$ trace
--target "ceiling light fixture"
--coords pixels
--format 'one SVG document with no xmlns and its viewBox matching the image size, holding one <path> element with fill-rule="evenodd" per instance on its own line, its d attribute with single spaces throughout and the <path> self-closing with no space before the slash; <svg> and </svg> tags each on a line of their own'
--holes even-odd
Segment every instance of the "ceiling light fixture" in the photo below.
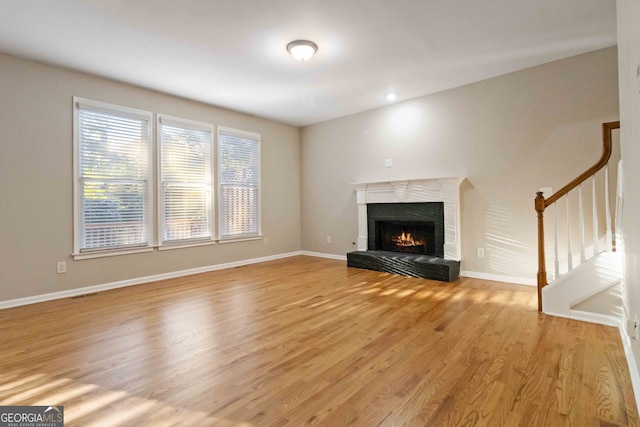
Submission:
<svg viewBox="0 0 640 427">
<path fill-rule="evenodd" d="M 306 40 L 296 40 L 291 42 L 287 45 L 287 49 L 294 58 L 299 61 L 306 61 L 312 58 L 318 49 L 318 46 L 314 43 L 310 41 Z"/>
<path fill-rule="evenodd" d="M 396 93 L 390 92 L 392 93 L 387 93 L 385 97 L 387 101 L 393 101 L 397 99 L 397 97 Z"/>
</svg>

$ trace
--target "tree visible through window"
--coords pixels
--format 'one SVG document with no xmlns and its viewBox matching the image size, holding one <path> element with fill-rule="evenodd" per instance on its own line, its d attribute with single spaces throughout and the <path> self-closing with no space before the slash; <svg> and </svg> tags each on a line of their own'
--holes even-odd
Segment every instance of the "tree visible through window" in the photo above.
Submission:
<svg viewBox="0 0 640 427">
<path fill-rule="evenodd" d="M 161 225 L 160 232 L 162 243 L 192 240 L 213 239 L 212 214 L 212 157 L 213 131 L 211 125 L 161 116 L 159 120 L 160 136 Z"/>
<path fill-rule="evenodd" d="M 167 248 L 220 240 L 238 240 L 260 236 L 260 134 L 222 127 L 218 128 L 217 169 L 214 164 L 214 125 L 158 114 L 156 146 L 153 145 L 153 113 L 74 97 L 74 254 L 79 258 L 149 250 L 154 246 Z M 217 201 L 213 192 L 214 175 L 217 171 Z M 214 225 L 214 212 L 218 208 L 218 233 Z M 155 169 L 158 180 L 150 180 Z M 154 146 L 158 156 L 152 155 Z M 157 222 L 152 218 L 157 211 Z"/>
<path fill-rule="evenodd" d="M 256 236 L 260 234 L 260 135 L 227 128 L 219 128 L 219 229 L 221 238 Z"/>
<path fill-rule="evenodd" d="M 150 113 L 79 99 L 75 99 L 74 106 L 76 117 L 74 125 L 77 164 L 76 173 L 76 252 L 149 245 L 148 209 L 149 175 Z"/>
</svg>

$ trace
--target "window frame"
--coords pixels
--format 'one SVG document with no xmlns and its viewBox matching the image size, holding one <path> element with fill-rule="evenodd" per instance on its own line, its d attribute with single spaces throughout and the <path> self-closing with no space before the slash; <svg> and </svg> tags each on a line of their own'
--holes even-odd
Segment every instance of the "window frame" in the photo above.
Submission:
<svg viewBox="0 0 640 427">
<path fill-rule="evenodd" d="M 216 167 L 215 126 L 210 123 L 196 121 L 172 116 L 164 114 L 157 114 L 156 125 L 156 160 L 155 164 L 157 173 L 157 202 L 156 206 L 157 212 L 157 246 L 159 250 L 174 249 L 215 244 L 217 240 L 216 191 Z M 168 124 L 199 130 L 205 130 L 210 132 L 210 175 L 209 208 L 207 213 L 210 218 L 209 224 L 210 238 L 198 238 L 164 241 L 164 228 L 165 224 L 164 211 L 164 190 L 162 172 L 162 119 Z"/>
<path fill-rule="evenodd" d="M 252 240 L 259 240 L 263 237 L 262 233 L 261 210 L 262 182 L 261 178 L 262 166 L 261 149 L 262 143 L 261 138 L 261 134 L 223 126 L 217 126 L 216 163 L 216 172 L 217 182 L 216 189 L 217 217 L 218 239 L 220 244 Z M 256 201 L 256 233 L 247 233 L 236 235 L 222 235 L 222 222 L 224 218 L 222 206 L 222 191 L 223 187 L 222 180 L 220 175 L 222 170 L 221 139 L 221 134 L 256 140 L 257 144 L 258 168 L 258 177 L 256 189 L 257 194 Z"/>
<path fill-rule="evenodd" d="M 73 209 L 72 230 L 73 250 L 72 255 L 75 260 L 87 259 L 155 251 L 155 247 L 159 250 L 174 249 L 262 239 L 262 179 L 261 134 L 253 132 L 191 120 L 134 108 L 73 96 L 72 101 L 72 117 Z M 146 176 L 142 180 L 146 185 L 143 219 L 146 243 L 95 248 L 82 248 L 84 219 L 84 185 L 82 175 L 81 152 L 80 115 L 81 109 L 146 121 L 147 127 L 145 135 L 147 144 L 146 156 L 147 166 Z M 168 241 L 163 241 L 164 213 L 164 193 L 162 189 L 162 120 L 186 128 L 203 129 L 209 131 L 211 136 L 210 193 L 209 208 L 206 213 L 210 216 L 209 230 L 211 237 Z M 255 209 L 256 232 L 230 235 L 221 235 L 222 221 L 226 218 L 223 213 L 222 196 L 223 185 L 220 177 L 222 172 L 220 139 L 223 134 L 256 141 L 257 159 L 257 184 L 255 184 Z"/>
<path fill-rule="evenodd" d="M 72 100 L 73 104 L 73 246 L 74 250 L 72 254 L 75 260 L 153 251 L 154 243 L 154 232 L 153 215 L 155 203 L 154 197 L 153 126 L 153 112 L 92 100 L 74 96 Z M 80 113 L 82 109 L 90 110 L 107 114 L 114 114 L 147 121 L 147 150 L 146 203 L 144 207 L 145 211 L 143 218 L 145 228 L 146 244 L 116 246 L 105 248 L 82 248 L 84 200 L 82 196 L 83 185 L 82 184 L 80 156 Z"/>
</svg>

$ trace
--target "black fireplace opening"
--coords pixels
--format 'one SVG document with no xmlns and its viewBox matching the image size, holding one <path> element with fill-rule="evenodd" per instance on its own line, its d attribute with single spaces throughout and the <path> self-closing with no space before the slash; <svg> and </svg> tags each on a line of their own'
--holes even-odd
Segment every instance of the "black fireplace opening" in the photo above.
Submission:
<svg viewBox="0 0 640 427">
<path fill-rule="evenodd" d="M 376 247 L 384 251 L 418 254 L 437 256 L 435 248 L 435 223 L 432 221 L 375 221 L 376 227 Z"/>
<path fill-rule="evenodd" d="M 368 250 L 379 251 L 388 251 L 401 253 L 425 255 L 444 258 L 444 202 L 422 202 L 410 203 L 384 203 L 367 205 L 368 241 Z"/>
</svg>

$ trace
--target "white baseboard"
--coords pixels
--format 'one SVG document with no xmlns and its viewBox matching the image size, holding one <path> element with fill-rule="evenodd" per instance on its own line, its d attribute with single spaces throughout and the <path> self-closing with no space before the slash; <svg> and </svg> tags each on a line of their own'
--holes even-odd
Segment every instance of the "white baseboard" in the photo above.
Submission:
<svg viewBox="0 0 640 427">
<path fill-rule="evenodd" d="M 535 278 L 500 275 L 469 271 L 461 270 L 460 276 L 479 279 L 496 281 L 514 284 L 517 284 L 533 286 L 537 286 L 536 280 Z M 346 261 L 347 259 L 346 255 L 339 255 L 315 252 L 307 251 L 301 251 L 300 254 L 303 255 L 324 258 Z"/>
<path fill-rule="evenodd" d="M 537 286 L 536 278 L 522 277 L 503 275 L 486 273 L 463 270 L 460 271 L 460 276 L 479 279 L 495 281 L 516 284 L 532 286 Z"/>
<path fill-rule="evenodd" d="M 636 360 L 635 353 L 633 350 L 630 337 L 626 334 L 626 330 L 621 324 L 619 327 L 621 338 L 625 352 L 628 367 L 632 385 L 636 401 L 636 407 L 640 410 L 640 373 L 638 369 L 638 361 Z"/>
<path fill-rule="evenodd" d="M 332 259 L 346 261 L 347 259 L 346 255 L 339 255 L 323 253 L 314 252 L 306 251 L 301 251 L 300 254 L 302 255 L 316 257 Z"/>
<path fill-rule="evenodd" d="M 593 313 L 579 310 L 571 310 L 569 314 L 564 314 L 543 310 L 544 314 L 552 316 L 598 324 L 607 326 L 622 327 L 622 321 L 616 317 L 597 313 Z"/>
<path fill-rule="evenodd" d="M 189 269 L 136 278 L 103 284 L 50 293 L 22 298 L 0 301 L 0 309 L 3 309 L 20 306 L 83 295 L 114 289 L 184 276 L 242 266 L 301 255 L 301 251 L 292 252 L 263 257 L 244 260 Z"/>
</svg>

